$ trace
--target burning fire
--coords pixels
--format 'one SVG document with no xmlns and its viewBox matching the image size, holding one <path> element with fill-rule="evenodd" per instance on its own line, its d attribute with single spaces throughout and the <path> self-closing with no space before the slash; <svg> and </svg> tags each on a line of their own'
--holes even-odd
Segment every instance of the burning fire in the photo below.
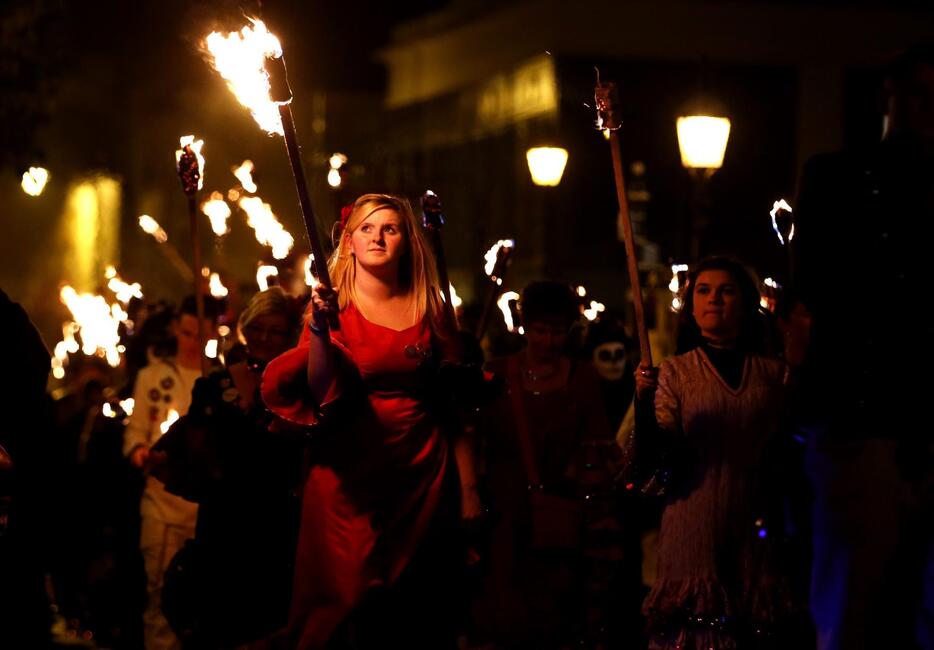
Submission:
<svg viewBox="0 0 934 650">
<path fill-rule="evenodd" d="M 170 428 L 179 418 L 179 412 L 171 407 L 168 411 L 166 419 L 160 424 L 160 429 L 162 434 L 167 433 Z"/>
<path fill-rule="evenodd" d="M 779 200 L 774 202 L 770 215 L 773 229 L 779 239 L 781 244 L 785 245 L 785 241 L 777 221 L 777 218 L 779 211 L 787 211 L 789 214 L 793 212 L 792 207 L 783 199 Z M 788 242 L 791 242 L 794 236 L 794 223 L 792 223 L 788 235 Z"/>
<path fill-rule="evenodd" d="M 278 276 L 278 270 L 275 266 L 267 265 L 260 265 L 257 271 L 256 278 L 260 291 L 266 291 L 269 287 L 269 278 Z"/>
<path fill-rule="evenodd" d="M 497 307 L 501 310 L 507 330 L 510 332 L 515 332 L 516 330 L 511 308 L 509 303 L 513 301 L 519 301 L 519 294 L 513 291 L 509 291 L 502 294 L 497 301 Z"/>
<path fill-rule="evenodd" d="M 105 272 L 105 276 L 108 280 L 108 288 L 113 291 L 118 301 L 126 305 L 134 297 L 140 299 L 143 297 L 140 284 L 136 282 L 129 284 L 122 280 L 113 266 L 107 266 Z"/>
<path fill-rule="evenodd" d="M 212 296 L 216 298 L 222 298 L 228 295 L 228 289 L 223 284 L 218 273 L 211 273 L 209 281 L 209 289 Z"/>
<path fill-rule="evenodd" d="M 62 325 L 62 339 L 54 347 L 51 362 L 52 375 L 57 379 L 63 379 L 70 355 L 82 351 L 85 355 L 102 357 L 113 367 L 117 367 L 126 349 L 120 340 L 120 325 L 124 324 L 129 328 L 134 327 L 121 303 L 126 304 L 133 298 L 143 298 L 139 283 L 129 284 L 120 279 L 115 268 L 109 264 L 105 270 L 105 276 L 108 280 L 108 288 L 115 294 L 116 302 L 108 303 L 104 296 L 91 294 L 79 294 L 70 286 L 64 286 L 60 292 L 60 299 L 70 311 L 73 319 Z M 81 346 L 75 335 L 80 336 Z"/>
<path fill-rule="evenodd" d="M 680 297 L 681 286 L 680 282 L 681 274 L 688 272 L 689 267 L 685 264 L 673 264 L 671 267 L 672 277 L 668 287 L 673 294 L 671 305 L 671 310 L 675 312 L 679 312 L 682 306 L 682 301 Z"/>
<path fill-rule="evenodd" d="M 168 239 L 167 234 L 155 220 L 151 216 L 143 214 L 139 218 L 139 224 L 143 231 L 151 235 L 160 243 L 165 243 Z"/>
<path fill-rule="evenodd" d="M 205 160 L 201 154 L 201 150 L 204 144 L 203 140 L 195 140 L 195 136 L 190 135 L 180 137 L 180 149 L 176 150 L 176 163 L 178 164 L 184 152 L 185 146 L 190 146 L 197 159 L 199 173 L 198 190 L 203 189 L 204 179 Z"/>
<path fill-rule="evenodd" d="M 127 399 L 119 401 L 120 406 L 126 414 L 128 416 L 132 415 L 135 405 L 135 400 L 132 398 L 127 398 Z"/>
<path fill-rule="evenodd" d="M 43 191 L 50 177 L 49 173 L 45 168 L 39 167 L 30 167 L 27 171 L 22 174 L 21 186 L 24 192 L 31 196 L 39 196 Z"/>
<path fill-rule="evenodd" d="M 272 211 L 271 206 L 258 197 L 242 197 L 238 204 L 247 214 L 247 223 L 254 230 L 257 241 L 272 248 L 273 256 L 277 259 L 283 259 L 288 255 L 294 244 L 294 239 L 283 227 Z"/>
<path fill-rule="evenodd" d="M 213 232 L 218 236 L 222 236 L 229 232 L 227 221 L 231 214 L 230 208 L 223 198 L 223 195 L 216 191 L 211 194 L 210 200 L 204 202 L 201 206 L 202 212 L 209 218 Z"/>
<path fill-rule="evenodd" d="M 489 249 L 484 255 L 485 263 L 484 272 L 498 285 L 502 285 L 502 278 L 495 277 L 493 276 L 501 248 L 505 248 L 510 249 L 514 248 L 515 244 L 514 240 L 500 240 Z"/>
<path fill-rule="evenodd" d="M 251 193 L 256 193 L 258 189 L 252 177 L 252 173 L 254 169 L 254 165 L 251 160 L 244 160 L 239 167 L 231 168 L 234 175 L 240 182 L 242 189 Z"/>
<path fill-rule="evenodd" d="M 598 315 L 605 310 L 605 305 L 599 302 L 595 301 L 590 301 L 590 307 L 583 310 L 583 314 L 589 321 L 593 321 L 597 319 Z"/>
<path fill-rule="evenodd" d="M 774 313 L 777 303 L 777 297 L 782 290 L 782 285 L 770 277 L 766 277 L 763 282 L 764 288 L 760 296 L 760 307 Z"/>
<path fill-rule="evenodd" d="M 211 56 L 211 63 L 224 79 L 241 104 L 248 108 L 260 127 L 269 133 L 283 135 L 283 129 L 276 102 L 271 101 L 269 76 L 264 67 L 266 58 L 278 58 L 283 55 L 279 40 L 269 32 L 262 21 L 250 18 L 251 26 L 245 26 L 238 32 L 231 32 L 225 36 L 218 32 L 213 32 L 206 38 L 205 45 Z"/>
<path fill-rule="evenodd" d="M 71 286 L 64 286 L 60 293 L 61 300 L 71 312 L 82 342 L 81 350 L 88 356 L 97 355 L 105 358 L 111 367 L 117 367 L 120 362 L 121 348 L 118 327 L 128 317 L 117 302 L 109 306 L 103 296 L 88 294 L 78 294 Z M 70 327 L 72 338 L 76 328 Z M 58 346 L 56 346 L 56 357 L 61 358 L 58 353 Z M 72 345 L 66 344 L 69 349 Z"/>
</svg>

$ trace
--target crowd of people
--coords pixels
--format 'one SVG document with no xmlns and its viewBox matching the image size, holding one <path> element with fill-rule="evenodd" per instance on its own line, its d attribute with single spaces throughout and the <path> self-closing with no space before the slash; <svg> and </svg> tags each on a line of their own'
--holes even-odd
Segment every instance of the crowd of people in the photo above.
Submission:
<svg viewBox="0 0 934 650">
<path fill-rule="evenodd" d="M 695 261 L 684 289 L 675 354 L 655 366 L 637 357 L 621 319 L 609 314 L 587 323 L 577 294 L 563 281 L 533 280 L 520 296 L 521 340 L 499 341 L 485 361 L 478 342 L 460 329 L 442 294 L 434 254 L 406 199 L 384 194 L 363 194 L 341 214 L 328 267 L 332 282 L 295 297 L 276 285 L 252 296 L 213 366 L 205 372 L 201 332 L 214 337 L 220 324 L 233 325 L 223 305 L 207 300 L 201 321 L 193 296 L 141 329 L 128 357 L 145 359 L 120 388 L 106 366 L 89 357 L 69 367 L 70 390 L 53 402 L 45 389 L 50 357 L 22 309 L 2 294 L 4 340 L 15 341 L 15 382 L 5 393 L 7 418 L 0 443 L 0 635 L 18 648 L 46 648 L 54 638 L 118 648 L 472 648 L 835 649 L 934 647 L 933 440 L 922 413 L 931 323 L 917 315 L 934 212 L 934 50 L 911 49 L 886 69 L 887 135 L 872 151 L 815 158 L 805 169 L 796 218 L 794 283 L 772 314 L 763 310 L 755 274 L 740 260 L 717 256 Z M 132 396 L 132 414 L 118 410 Z"/>
</svg>

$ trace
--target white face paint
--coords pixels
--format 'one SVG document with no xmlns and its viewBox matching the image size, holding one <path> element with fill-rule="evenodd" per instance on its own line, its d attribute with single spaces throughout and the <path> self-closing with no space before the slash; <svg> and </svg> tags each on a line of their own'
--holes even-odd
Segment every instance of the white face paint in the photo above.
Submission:
<svg viewBox="0 0 934 650">
<path fill-rule="evenodd" d="M 626 360 L 625 348 L 622 342 L 607 342 L 596 347 L 593 354 L 593 363 L 595 368 L 602 379 L 609 381 L 617 381 L 621 379 L 625 370 Z"/>
</svg>

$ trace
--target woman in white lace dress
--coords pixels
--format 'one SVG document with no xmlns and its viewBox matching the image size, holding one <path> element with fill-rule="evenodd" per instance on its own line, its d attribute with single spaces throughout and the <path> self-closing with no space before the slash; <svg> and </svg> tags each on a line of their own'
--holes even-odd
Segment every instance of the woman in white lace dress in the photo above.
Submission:
<svg viewBox="0 0 934 650">
<path fill-rule="evenodd" d="M 641 366 L 637 372 L 637 435 L 669 462 L 670 477 L 659 538 L 657 579 L 642 608 L 649 620 L 650 648 L 703 649 L 781 647 L 780 634 L 796 626 L 783 625 L 795 615 L 785 570 L 779 565 L 777 520 L 770 518 L 772 486 L 763 478 L 762 461 L 767 445 L 778 433 L 785 392 L 786 369 L 783 362 L 760 355 L 759 291 L 743 265 L 727 258 L 711 258 L 700 263 L 690 277 L 686 292 L 679 338 L 682 353 L 664 361 L 658 369 Z"/>
</svg>

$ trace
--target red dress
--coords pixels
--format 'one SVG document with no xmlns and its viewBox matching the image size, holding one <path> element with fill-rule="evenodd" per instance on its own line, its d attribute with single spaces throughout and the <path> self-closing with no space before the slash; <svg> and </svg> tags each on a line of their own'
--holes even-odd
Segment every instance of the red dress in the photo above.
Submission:
<svg viewBox="0 0 934 650">
<path fill-rule="evenodd" d="M 322 405 L 313 403 L 307 388 L 308 330 L 304 332 L 298 346 L 271 362 L 264 373 L 262 395 L 269 409 L 294 424 L 319 425 L 311 470 L 305 484 L 289 628 L 299 648 L 323 648 L 335 630 L 373 586 L 392 586 L 409 563 L 438 513 L 450 461 L 448 439 L 442 432 L 441 418 L 432 409 L 434 354 L 430 330 L 425 320 L 400 332 L 368 321 L 352 304 L 339 314 L 340 330 L 330 332 L 337 354 L 335 378 Z"/>
</svg>

